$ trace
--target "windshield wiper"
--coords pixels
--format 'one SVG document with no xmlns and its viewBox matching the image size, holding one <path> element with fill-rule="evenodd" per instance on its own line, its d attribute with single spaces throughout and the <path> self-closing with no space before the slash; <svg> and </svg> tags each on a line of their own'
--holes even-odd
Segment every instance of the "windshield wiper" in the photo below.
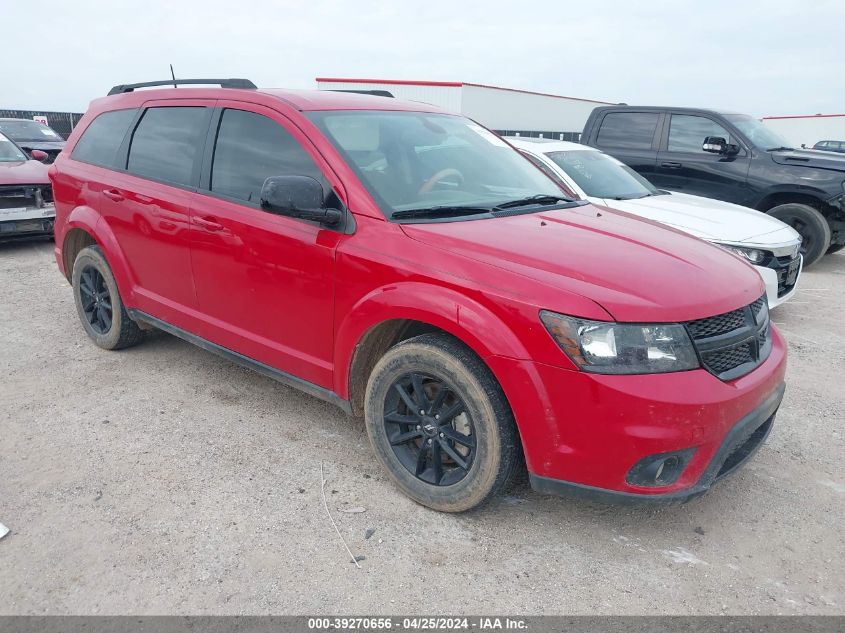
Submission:
<svg viewBox="0 0 845 633">
<path fill-rule="evenodd" d="M 794 148 L 790 147 L 782 146 L 779 147 L 769 148 L 765 150 L 770 152 L 773 151 L 794 151 Z"/>
<path fill-rule="evenodd" d="M 453 217 L 469 215 L 476 215 L 484 213 L 490 213 L 491 209 L 487 207 L 457 206 L 433 206 L 435 207 L 402 210 L 394 212 L 391 216 L 391 219 L 429 218 L 448 217 Z"/>
<path fill-rule="evenodd" d="M 525 206 L 533 204 L 542 205 L 552 205 L 561 202 L 574 202 L 572 198 L 561 196 L 541 194 L 531 196 L 502 203 L 496 206 L 496 210 Z"/>
<path fill-rule="evenodd" d="M 627 196 L 616 196 L 611 199 L 621 201 L 630 200 L 634 200 L 652 196 L 657 194 L 646 193 L 641 195 Z"/>
</svg>

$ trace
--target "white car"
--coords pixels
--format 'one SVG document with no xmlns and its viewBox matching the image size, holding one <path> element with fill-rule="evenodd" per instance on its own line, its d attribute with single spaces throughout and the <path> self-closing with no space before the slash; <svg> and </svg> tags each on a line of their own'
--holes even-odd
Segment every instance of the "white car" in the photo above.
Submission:
<svg viewBox="0 0 845 633">
<path fill-rule="evenodd" d="M 795 292 L 802 267 L 802 259 L 799 253 L 801 237 L 793 228 L 777 219 L 752 209 L 703 197 L 659 190 L 628 166 L 596 149 L 575 143 L 538 138 L 508 137 L 508 141 L 548 175 L 582 198 L 594 203 L 659 222 L 719 245 L 744 258 L 757 269 L 765 283 L 769 307 L 774 307 L 788 300 Z"/>
</svg>

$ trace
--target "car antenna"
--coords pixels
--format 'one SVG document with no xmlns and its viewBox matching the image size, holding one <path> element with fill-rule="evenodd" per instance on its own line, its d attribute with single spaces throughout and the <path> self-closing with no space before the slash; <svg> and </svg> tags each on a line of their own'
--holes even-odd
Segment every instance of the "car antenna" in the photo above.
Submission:
<svg viewBox="0 0 845 633">
<path fill-rule="evenodd" d="M 169 64 L 172 78 L 173 79 L 174 87 L 174 88 L 178 88 L 178 86 L 176 80 L 174 71 L 173 66 L 172 64 Z"/>
</svg>

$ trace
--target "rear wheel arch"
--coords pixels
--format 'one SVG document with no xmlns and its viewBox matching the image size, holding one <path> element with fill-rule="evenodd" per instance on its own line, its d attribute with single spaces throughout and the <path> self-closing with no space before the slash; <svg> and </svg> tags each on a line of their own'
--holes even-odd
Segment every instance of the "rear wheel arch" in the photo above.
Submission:
<svg viewBox="0 0 845 633">
<path fill-rule="evenodd" d="M 74 227 L 66 232 L 62 245 L 62 257 L 64 268 L 66 278 L 70 281 L 72 277 L 74 263 L 80 251 L 89 246 L 97 245 L 97 242 L 93 235 L 85 229 Z"/>
<path fill-rule="evenodd" d="M 79 252 L 84 248 L 95 245 L 100 248 L 110 267 L 124 302 L 131 307 L 134 303 L 134 284 L 129 265 L 112 231 L 98 213 L 89 207 L 78 207 L 69 215 L 62 243 L 62 261 L 67 279 L 71 280 L 74 261 Z"/>
</svg>

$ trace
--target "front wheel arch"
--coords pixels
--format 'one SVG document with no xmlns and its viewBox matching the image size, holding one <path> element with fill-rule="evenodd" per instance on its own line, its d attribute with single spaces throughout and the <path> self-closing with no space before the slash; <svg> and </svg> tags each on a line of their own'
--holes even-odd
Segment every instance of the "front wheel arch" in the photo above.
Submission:
<svg viewBox="0 0 845 633">
<path fill-rule="evenodd" d="M 813 206 L 801 203 L 787 202 L 769 209 L 767 213 L 793 227 L 802 237 L 801 252 L 804 258 L 804 266 L 809 267 L 818 261 L 826 254 L 831 242 L 831 228 L 829 222 L 819 210 Z"/>
</svg>

